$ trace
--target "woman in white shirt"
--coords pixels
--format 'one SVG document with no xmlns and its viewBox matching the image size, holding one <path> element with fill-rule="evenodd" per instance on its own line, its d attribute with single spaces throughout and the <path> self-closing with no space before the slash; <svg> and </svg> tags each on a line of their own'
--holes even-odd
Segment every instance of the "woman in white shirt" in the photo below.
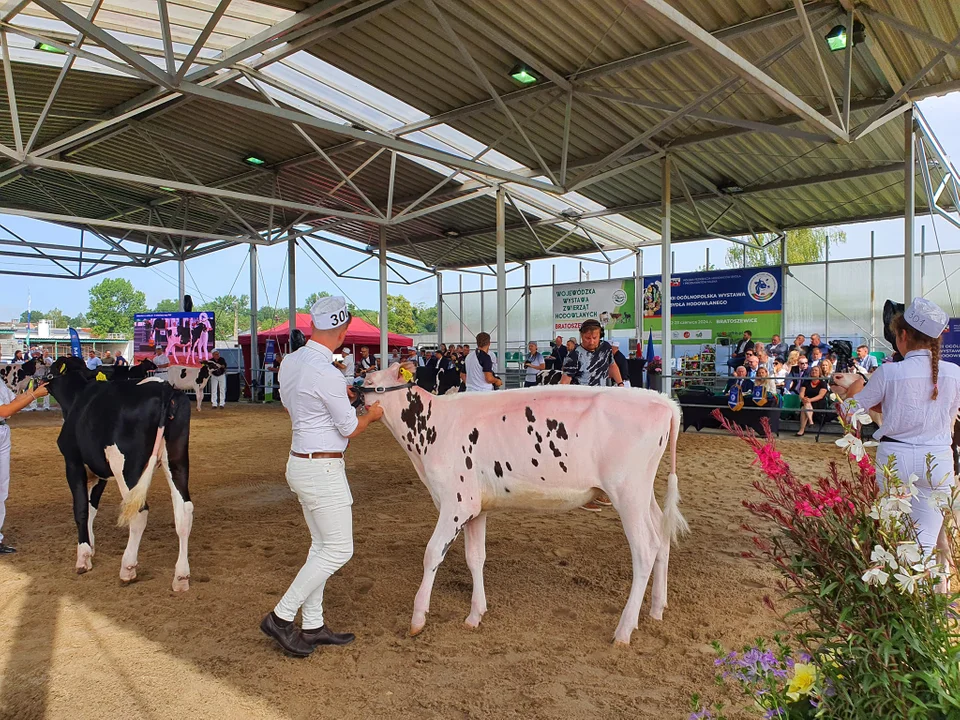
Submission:
<svg viewBox="0 0 960 720">
<path fill-rule="evenodd" d="M 47 396 L 48 392 L 45 385 L 40 384 L 34 389 L 16 396 L 6 385 L 0 383 L 0 530 L 1 532 L 5 516 L 5 502 L 8 496 L 10 479 L 10 456 L 11 448 L 9 428 L 6 423 L 7 419 L 18 412 L 23 410 L 31 403 L 35 403 L 38 398 Z M 2 532 L 0 534 L 0 555 L 16 552 L 14 548 L 4 543 Z"/>
<path fill-rule="evenodd" d="M 960 366 L 940 361 L 941 335 L 948 322 L 947 314 L 932 302 L 917 297 L 904 314 L 895 316 L 890 325 L 896 336 L 897 348 L 904 358 L 902 362 L 885 364 L 875 371 L 866 386 L 859 377 L 850 388 L 847 396 L 854 395 L 858 409 L 868 410 L 880 405 L 883 412 L 882 424 L 873 437 L 881 442 L 876 452 L 878 468 L 894 462 L 898 477 L 905 481 L 912 473 L 919 478 L 916 484 L 918 492 L 912 503 L 912 518 L 916 525 L 920 544 L 927 554 L 937 547 L 943 523 L 943 512 L 929 503 L 934 489 L 952 487 L 955 483 L 951 442 L 952 426 L 960 408 Z M 927 454 L 932 456 L 932 473 L 927 473 Z"/>
</svg>

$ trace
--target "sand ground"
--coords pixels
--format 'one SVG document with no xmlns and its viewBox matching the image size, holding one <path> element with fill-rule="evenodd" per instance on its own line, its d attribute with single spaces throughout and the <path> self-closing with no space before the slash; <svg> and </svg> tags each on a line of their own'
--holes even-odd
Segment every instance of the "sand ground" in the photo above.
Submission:
<svg viewBox="0 0 960 720">
<path fill-rule="evenodd" d="M 381 426 L 352 443 L 347 464 L 354 497 L 355 558 L 327 584 L 325 611 L 330 626 L 359 635 L 352 647 L 320 650 L 304 661 L 284 657 L 258 630 L 259 619 L 274 605 L 306 556 L 308 535 L 298 504 L 282 479 L 291 430 L 283 408 L 242 406 L 194 414 L 191 441 L 191 489 L 196 509 L 190 548 L 192 583 L 189 593 L 175 596 L 170 587 L 177 548 L 168 489 L 159 473 L 150 494 L 150 520 L 141 545 L 139 581 L 123 587 L 117 577 L 127 531 L 116 526 L 119 493 L 109 485 L 97 520 L 94 571 L 75 575 L 76 535 L 62 461 L 54 443 L 60 426 L 59 413 L 24 414 L 13 421 L 12 483 L 5 532 L 21 552 L 0 558 L 0 718 L 64 720 L 194 718 L 231 719 L 454 718 L 686 718 L 690 692 L 712 688 L 712 639 L 732 647 L 782 627 L 761 599 L 774 592 L 775 573 L 740 554 L 751 546 L 740 526 L 749 517 L 739 502 L 752 494 L 746 449 L 738 440 L 716 434 L 683 434 L 678 448 L 683 511 L 693 531 L 670 555 L 669 604 L 661 623 L 648 618 L 649 594 L 630 648 L 615 648 L 610 643 L 632 579 L 629 550 L 616 513 L 498 514 L 488 520 L 485 578 L 489 610 L 477 632 L 462 627 L 470 605 L 471 582 L 459 539 L 439 571 L 427 625 L 420 637 L 407 637 L 412 604 L 437 512 L 402 450 Z M 831 443 L 785 440 L 781 447 L 796 470 L 815 473 L 836 453 Z M 656 482 L 658 497 L 665 491 L 665 462 Z"/>
</svg>

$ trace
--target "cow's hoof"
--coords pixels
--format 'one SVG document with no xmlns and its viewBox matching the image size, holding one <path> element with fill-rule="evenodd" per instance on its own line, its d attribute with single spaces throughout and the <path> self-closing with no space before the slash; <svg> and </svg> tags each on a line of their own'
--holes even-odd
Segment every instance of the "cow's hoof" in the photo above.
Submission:
<svg viewBox="0 0 960 720">
<path fill-rule="evenodd" d="M 80 566 L 76 568 L 76 572 L 79 576 L 80 575 L 84 574 L 93 568 L 88 568 L 85 566 Z"/>
<path fill-rule="evenodd" d="M 127 584 L 131 583 L 136 580 L 137 576 L 136 570 L 138 566 L 137 564 L 128 566 L 121 567 L 120 574 L 120 579 L 122 583 Z"/>
<path fill-rule="evenodd" d="M 425 626 L 425 620 L 419 624 L 411 623 L 409 634 L 410 637 L 415 637 L 421 633 Z"/>
<path fill-rule="evenodd" d="M 630 643 L 629 638 L 625 640 L 615 639 L 614 642 L 614 646 L 618 648 L 624 648 L 629 647 Z"/>
<path fill-rule="evenodd" d="M 76 568 L 77 574 L 83 574 L 93 569 L 92 560 L 93 551 L 89 544 L 84 543 L 78 546 Z"/>
<path fill-rule="evenodd" d="M 658 621 L 662 621 L 663 617 L 663 608 L 655 609 L 657 608 L 652 608 L 649 615 L 653 619 Z"/>
<path fill-rule="evenodd" d="M 632 634 L 632 630 L 623 630 L 619 628 L 615 631 L 614 644 L 617 646 L 629 646 Z"/>
<path fill-rule="evenodd" d="M 482 617 L 479 613 L 475 614 L 471 613 L 467 618 L 464 623 L 464 627 L 471 629 L 477 629 L 481 622 Z"/>
<path fill-rule="evenodd" d="M 184 577 L 175 577 L 172 584 L 172 590 L 175 592 L 185 592 L 189 590 L 189 575 Z"/>
</svg>

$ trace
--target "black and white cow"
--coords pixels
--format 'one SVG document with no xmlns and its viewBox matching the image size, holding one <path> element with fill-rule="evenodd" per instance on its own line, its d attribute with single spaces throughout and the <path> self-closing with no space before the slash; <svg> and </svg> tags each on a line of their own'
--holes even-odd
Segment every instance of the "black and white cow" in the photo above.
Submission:
<svg viewBox="0 0 960 720">
<path fill-rule="evenodd" d="M 538 385 L 559 385 L 562 377 L 562 371 L 554 369 L 538 371 L 536 383 Z"/>
<path fill-rule="evenodd" d="M 176 388 L 185 391 L 192 391 L 196 393 L 197 408 L 200 412 L 205 390 L 210 378 L 210 369 L 206 362 L 199 367 L 193 367 L 170 365 L 167 375 L 167 382 Z"/>
<path fill-rule="evenodd" d="M 133 366 L 114 366 L 113 371 L 112 380 L 142 380 L 148 377 L 150 373 L 155 372 L 158 368 L 152 361 L 145 359 Z"/>
<path fill-rule="evenodd" d="M 17 394 L 25 392 L 36 371 L 38 361 L 34 358 L 21 364 L 11 365 L 7 365 L 3 370 L 3 376 L 5 383 L 10 390 Z"/>
<path fill-rule="evenodd" d="M 149 379 L 136 383 L 97 382 L 97 373 L 87 369 L 80 358 L 61 357 L 53 364 L 45 377 L 51 393 L 63 409 L 64 421 L 58 440 L 58 446 L 65 460 L 67 481 L 72 493 L 78 540 L 76 571 L 79 575 L 91 570 L 94 550 L 93 522 L 108 478 L 115 478 L 122 497 L 119 525 L 129 525 L 129 540 L 121 562 L 120 579 L 127 584 L 136 578 L 138 548 L 148 519 L 147 493 L 157 464 L 161 466 L 171 488 L 176 529 L 179 537 L 179 553 L 172 585 L 174 592 L 189 589 L 188 539 L 192 528 L 193 506 L 188 489 L 190 404 L 185 395 L 160 380 Z M 88 492 L 88 470 L 99 479 Z"/>
</svg>

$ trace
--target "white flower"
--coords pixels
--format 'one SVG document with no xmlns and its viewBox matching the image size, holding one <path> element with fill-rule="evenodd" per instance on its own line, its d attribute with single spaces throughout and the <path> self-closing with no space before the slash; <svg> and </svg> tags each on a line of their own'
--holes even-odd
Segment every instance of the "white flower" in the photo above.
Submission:
<svg viewBox="0 0 960 720">
<path fill-rule="evenodd" d="M 874 567 L 867 570 L 862 577 L 862 580 L 869 585 L 885 585 L 889 578 L 889 573 L 885 572 L 881 567 Z"/>
<path fill-rule="evenodd" d="M 921 575 L 910 575 L 898 572 L 895 576 L 899 588 L 904 592 L 908 594 L 912 594 L 916 588 L 916 582 L 924 577 Z"/>
<path fill-rule="evenodd" d="M 919 492 L 916 487 L 916 483 L 919 481 L 919 477 L 915 474 L 911 474 L 906 481 L 902 483 L 902 488 L 909 493 L 913 497 L 917 496 Z"/>
<path fill-rule="evenodd" d="M 944 510 L 952 507 L 952 494 L 949 489 L 936 488 L 932 491 L 928 499 L 928 502 L 931 507 L 935 509 Z"/>
<path fill-rule="evenodd" d="M 918 542 L 899 542 L 896 550 L 896 554 L 901 564 L 905 566 L 912 565 L 921 562 L 922 558 Z"/>
<path fill-rule="evenodd" d="M 889 517 L 898 517 L 912 512 L 912 504 L 910 495 L 906 494 L 892 495 L 882 501 Z"/>
<path fill-rule="evenodd" d="M 876 544 L 871 554 L 871 562 L 878 563 L 882 566 L 888 566 L 894 570 L 898 569 L 898 563 L 894 555 L 881 546 Z"/>
</svg>

